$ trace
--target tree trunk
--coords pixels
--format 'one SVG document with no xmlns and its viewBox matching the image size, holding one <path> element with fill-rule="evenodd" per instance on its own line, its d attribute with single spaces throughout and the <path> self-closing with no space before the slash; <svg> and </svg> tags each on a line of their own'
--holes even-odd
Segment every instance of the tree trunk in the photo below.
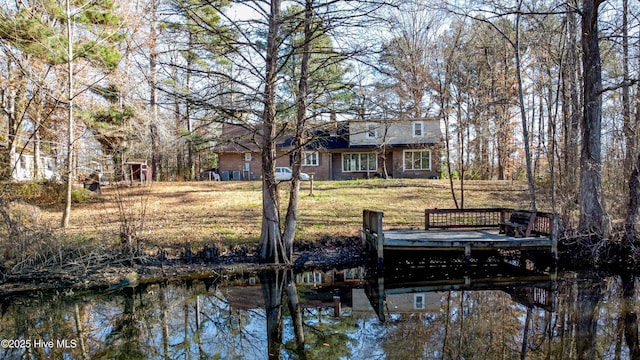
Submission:
<svg viewBox="0 0 640 360">
<path fill-rule="evenodd" d="M 158 54 L 156 46 L 157 33 L 157 1 L 152 1 L 150 12 L 151 16 L 150 24 L 149 45 L 149 77 L 150 97 L 151 119 L 151 123 L 149 127 L 151 144 L 151 168 L 154 181 L 160 181 L 161 155 L 159 145 L 160 140 L 159 136 L 158 125 L 157 83 L 157 56 Z"/>
<path fill-rule="evenodd" d="M 598 305 L 602 296 L 602 281 L 596 278 L 592 278 L 585 281 L 578 286 L 578 291 L 575 308 L 576 330 L 576 351 L 575 358 L 582 360 L 591 360 L 596 358 L 596 350 L 597 328 L 598 322 L 596 318 L 597 310 Z"/>
<path fill-rule="evenodd" d="M 8 91 L 8 109 L 6 110 L 8 119 L 8 134 L 7 138 L 8 144 L 8 159 L 9 163 L 8 180 L 12 180 L 15 174 L 17 174 L 18 163 L 19 159 L 17 155 L 17 147 L 19 128 L 19 124 L 16 111 L 17 92 L 13 89 Z"/>
<path fill-rule="evenodd" d="M 278 51 L 280 40 L 280 28 L 281 24 L 280 13 L 281 0 L 272 0 L 267 41 L 265 85 L 263 94 L 264 108 L 262 119 L 262 170 L 263 176 L 262 183 L 263 203 L 262 226 L 260 241 L 260 256 L 263 261 L 275 263 L 289 262 L 283 242 L 280 227 L 279 202 L 277 183 L 275 177 L 276 141 L 276 101 L 275 96 L 276 90 Z"/>
<path fill-rule="evenodd" d="M 33 145 L 34 157 L 33 168 L 33 172 L 34 180 L 41 180 L 44 176 L 43 165 L 42 161 L 41 148 L 41 144 L 40 127 L 41 121 L 40 116 L 38 113 L 36 123 L 34 126 Z"/>
<path fill-rule="evenodd" d="M 603 0 L 584 0 L 582 15 L 582 42 L 584 79 L 583 83 L 584 89 L 584 98 L 582 124 L 582 139 L 580 165 L 580 217 L 579 230 L 585 234 L 590 234 L 600 237 L 606 236 L 608 223 L 602 195 L 601 150 L 602 106 L 601 94 L 602 90 L 600 49 L 598 39 L 598 8 Z"/>
<path fill-rule="evenodd" d="M 623 320 L 625 341 L 629 349 L 629 359 L 636 360 L 640 359 L 640 341 L 638 320 L 638 316 L 635 309 L 635 278 L 629 274 L 623 274 L 622 278 L 623 296 L 621 300 L 621 317 Z"/>
<path fill-rule="evenodd" d="M 292 180 L 283 236 L 283 240 L 285 247 L 285 252 L 289 262 L 292 262 L 293 242 L 295 237 L 297 220 L 300 184 L 301 156 L 304 145 L 306 121 L 309 69 L 312 35 L 312 0 L 306 0 L 305 5 L 304 32 L 304 43 L 302 49 L 303 53 L 300 68 L 300 77 L 298 86 L 296 106 L 297 110 L 296 119 L 296 132 L 294 142 L 292 173 Z"/>
<path fill-rule="evenodd" d="M 630 90 L 629 79 L 630 81 L 629 64 L 629 47 L 628 24 L 628 0 L 623 0 L 622 19 L 623 23 L 622 25 L 623 35 L 622 39 L 623 47 L 623 65 L 624 83 L 622 89 L 623 127 L 625 138 L 626 148 L 624 162 L 624 175 L 627 179 L 633 170 L 636 152 L 637 130 L 637 124 L 634 117 L 631 116 Z"/>
<path fill-rule="evenodd" d="M 74 95 L 73 80 L 73 37 L 72 30 L 70 0 L 66 0 L 66 5 L 67 39 L 68 43 L 67 52 L 68 61 L 67 65 L 68 75 L 67 97 L 68 101 L 68 113 L 67 126 L 68 124 L 67 137 L 68 135 L 66 158 L 66 169 L 64 178 L 66 191 L 65 194 L 65 206 L 61 222 L 62 228 L 68 228 L 70 220 L 72 196 L 73 178 L 73 158 L 74 136 L 73 99 Z"/>
<path fill-rule="evenodd" d="M 185 107 L 185 111 L 187 138 L 187 172 L 186 177 L 188 181 L 193 181 L 195 178 L 194 147 L 192 134 L 191 111 L 191 105 L 189 100 L 186 100 Z M 187 93 L 191 93 L 192 64 L 192 56 L 188 55 L 186 66 L 186 87 Z M 188 35 L 189 39 L 189 51 L 192 51 L 193 45 L 193 35 L 190 31 Z"/>
<path fill-rule="evenodd" d="M 578 143 L 581 114 L 580 107 L 580 96 L 578 86 L 579 82 L 578 65 L 578 45 L 575 34 L 579 33 L 575 12 L 573 11 L 567 11 L 567 50 L 568 48 L 566 63 L 564 67 L 564 74 L 563 78 L 567 79 L 568 97 L 567 101 L 570 107 L 564 112 L 570 114 L 568 121 L 565 121 L 564 132 L 564 152 L 565 184 L 565 191 L 571 191 L 577 187 L 579 178 L 578 167 L 578 153 L 579 143 Z"/>
<path fill-rule="evenodd" d="M 282 300 L 285 282 L 285 276 L 283 270 L 273 270 L 260 273 L 260 281 L 265 302 L 268 346 L 268 359 L 280 359 L 281 355 L 283 330 L 283 307 Z"/>
<path fill-rule="evenodd" d="M 637 230 L 638 217 L 640 209 L 640 153 L 638 155 L 629 180 L 629 202 L 625 222 L 625 236 L 628 244 L 634 244 L 638 239 L 638 234 Z"/>
<path fill-rule="evenodd" d="M 521 72 L 520 49 L 519 50 L 520 43 L 519 39 L 520 35 L 519 25 L 520 21 L 520 14 L 518 14 L 516 21 L 516 40 L 514 44 L 515 60 L 518 87 L 519 101 L 523 134 L 523 138 L 525 151 L 526 168 L 530 199 L 530 204 L 531 210 L 535 211 L 537 210 L 536 201 L 535 187 L 532 169 L 532 164 L 529 140 L 529 135 L 526 112 L 524 104 L 524 98 Z M 522 1 L 520 1 L 519 8 L 521 7 Z"/>
<path fill-rule="evenodd" d="M 296 352 L 299 359 L 306 359 L 305 344 L 305 340 L 302 315 L 302 308 L 300 304 L 296 286 L 293 277 L 293 270 L 288 270 L 285 274 L 285 288 L 288 300 L 288 307 L 292 322 L 296 341 Z"/>
<path fill-rule="evenodd" d="M 175 148 L 176 152 L 175 154 L 176 160 L 176 167 L 175 172 L 176 176 L 176 180 L 183 180 L 183 152 L 182 145 L 179 140 L 181 139 L 178 136 L 177 143 Z M 174 116 L 175 123 L 176 133 L 180 134 L 182 129 L 181 122 L 181 112 L 179 96 L 179 91 L 175 83 L 173 88 L 174 94 L 174 106 L 175 112 Z"/>
<path fill-rule="evenodd" d="M 449 186 L 452 198 L 456 209 L 459 209 L 460 207 L 457 200 L 454 184 L 454 182 L 451 164 L 451 160 L 450 156 L 451 148 L 449 138 L 450 134 L 449 133 L 449 118 L 448 114 L 444 114 L 445 126 L 445 135 L 446 157 L 447 169 L 449 180 Z"/>
</svg>

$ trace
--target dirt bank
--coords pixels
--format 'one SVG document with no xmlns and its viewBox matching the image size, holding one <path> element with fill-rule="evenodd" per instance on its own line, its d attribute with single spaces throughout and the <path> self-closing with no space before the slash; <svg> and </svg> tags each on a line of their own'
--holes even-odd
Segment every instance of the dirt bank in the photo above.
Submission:
<svg viewBox="0 0 640 360">
<path fill-rule="evenodd" d="M 292 268 L 297 271 L 316 269 L 349 268 L 363 265 L 366 260 L 358 238 L 343 238 L 316 242 L 312 244 L 306 244 L 294 252 L 294 263 L 288 266 L 261 263 L 254 251 L 231 252 L 220 256 L 214 261 L 207 261 L 196 255 L 187 260 L 182 257 L 151 256 L 137 257 L 132 260 L 125 257 L 116 258 L 110 257 L 110 263 L 79 266 L 71 263 L 66 266 L 26 270 L 16 273 L 0 271 L 0 296 L 35 291 L 67 291 L 100 290 L 134 285 L 141 282 L 155 282 L 173 278 L 194 278 L 209 277 L 214 274 L 237 272 L 251 272 L 276 268 Z"/>
</svg>

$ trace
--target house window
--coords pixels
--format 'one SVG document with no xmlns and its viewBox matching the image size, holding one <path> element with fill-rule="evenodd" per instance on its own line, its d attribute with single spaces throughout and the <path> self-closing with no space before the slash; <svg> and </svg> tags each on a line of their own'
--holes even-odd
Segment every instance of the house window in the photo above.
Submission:
<svg viewBox="0 0 640 360">
<path fill-rule="evenodd" d="M 319 153 L 316 151 L 310 151 L 308 152 L 306 151 L 302 153 L 302 165 L 305 166 L 319 166 Z"/>
<path fill-rule="evenodd" d="M 56 168 L 55 159 L 49 158 L 47 159 L 46 160 L 46 164 L 47 170 L 49 170 L 54 171 Z"/>
<path fill-rule="evenodd" d="M 377 171 L 378 167 L 378 159 L 376 153 L 344 153 L 342 164 L 343 162 L 342 172 L 373 172 Z"/>
<path fill-rule="evenodd" d="M 377 124 L 371 123 L 370 123 L 366 125 L 367 131 L 367 138 L 371 138 L 373 139 L 378 137 L 377 128 L 378 128 Z"/>
<path fill-rule="evenodd" d="M 418 122 L 413 122 L 413 137 L 424 137 L 424 123 L 420 121 L 416 121 Z"/>
<path fill-rule="evenodd" d="M 415 294 L 414 297 L 414 309 L 425 309 L 425 295 L 423 294 Z"/>
<path fill-rule="evenodd" d="M 428 150 L 421 150 L 417 151 L 404 151 L 404 164 L 403 166 L 404 170 L 431 170 L 431 152 Z"/>
</svg>

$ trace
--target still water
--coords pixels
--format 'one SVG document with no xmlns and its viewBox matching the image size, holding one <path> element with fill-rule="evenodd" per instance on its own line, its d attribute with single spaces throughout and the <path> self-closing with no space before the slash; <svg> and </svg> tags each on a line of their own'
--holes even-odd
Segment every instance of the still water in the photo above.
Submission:
<svg viewBox="0 0 640 360">
<path fill-rule="evenodd" d="M 91 293 L 40 293 L 2 299 L 0 323 L 1 359 L 363 359 L 639 359 L 638 324 L 638 297 L 633 278 L 599 277 L 573 272 L 538 273 L 506 268 L 452 269 L 442 268 L 413 271 L 388 271 L 382 275 L 363 268 L 299 273 L 280 271 L 257 273 L 214 274 L 200 279 L 170 281 Z"/>
</svg>

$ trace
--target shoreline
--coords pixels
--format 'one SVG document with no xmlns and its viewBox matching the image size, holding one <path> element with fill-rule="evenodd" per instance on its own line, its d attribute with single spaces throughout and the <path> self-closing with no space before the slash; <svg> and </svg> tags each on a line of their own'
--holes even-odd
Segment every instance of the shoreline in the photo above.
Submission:
<svg viewBox="0 0 640 360">
<path fill-rule="evenodd" d="M 1 273 L 0 296 L 16 296 L 36 292 L 60 291 L 65 292 L 103 291 L 136 286 L 142 283 L 152 283 L 170 280 L 207 278 L 217 274 L 225 274 L 237 272 L 255 272 L 274 269 L 291 269 L 298 272 L 309 270 L 356 267 L 365 265 L 364 251 L 356 240 L 353 239 L 341 247 L 335 246 L 328 247 L 317 244 L 311 249 L 293 253 L 293 264 L 272 264 L 260 262 L 255 256 L 250 255 L 240 258 L 232 256 L 227 258 L 223 257 L 218 262 L 194 261 L 189 262 L 182 259 L 161 259 L 149 256 L 136 259 L 135 264 L 129 265 L 124 264 L 128 260 L 120 259 L 119 264 L 100 264 L 89 269 L 80 265 L 68 271 L 62 268 L 50 269 L 37 269 L 19 274 L 7 274 Z"/>
</svg>

